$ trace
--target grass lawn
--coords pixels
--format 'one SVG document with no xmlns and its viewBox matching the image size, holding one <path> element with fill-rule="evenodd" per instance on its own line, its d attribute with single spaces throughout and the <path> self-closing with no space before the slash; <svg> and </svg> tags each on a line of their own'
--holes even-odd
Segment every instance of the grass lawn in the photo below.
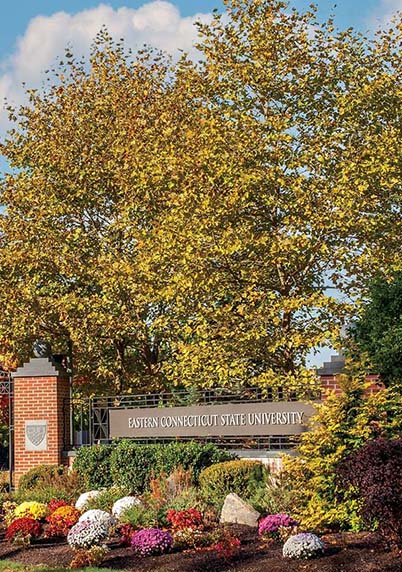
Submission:
<svg viewBox="0 0 402 572">
<path fill-rule="evenodd" d="M 41 565 L 36 566 L 30 565 L 26 565 L 13 562 L 5 560 L 6 561 L 0 561 L 0 572 L 64 572 L 68 571 L 71 572 L 71 568 L 56 567 L 52 567 Z M 117 572 L 119 571 L 104 568 L 100 568 L 86 567 L 84 572 Z M 80 572 L 80 570 L 75 568 L 76 572 Z"/>
</svg>

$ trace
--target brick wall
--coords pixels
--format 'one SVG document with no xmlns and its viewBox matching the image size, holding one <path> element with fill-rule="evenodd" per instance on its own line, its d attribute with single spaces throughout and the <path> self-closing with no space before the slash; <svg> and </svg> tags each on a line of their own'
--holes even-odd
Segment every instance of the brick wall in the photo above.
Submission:
<svg viewBox="0 0 402 572">
<path fill-rule="evenodd" d="M 342 391 L 338 383 L 338 377 L 337 373 L 332 375 L 320 375 L 321 384 L 323 391 L 323 399 L 325 399 L 325 395 L 330 391 L 334 391 L 338 396 Z M 371 374 L 366 377 L 366 381 L 370 384 L 366 390 L 366 393 L 376 393 L 384 387 L 379 378 L 378 374 Z"/>
</svg>

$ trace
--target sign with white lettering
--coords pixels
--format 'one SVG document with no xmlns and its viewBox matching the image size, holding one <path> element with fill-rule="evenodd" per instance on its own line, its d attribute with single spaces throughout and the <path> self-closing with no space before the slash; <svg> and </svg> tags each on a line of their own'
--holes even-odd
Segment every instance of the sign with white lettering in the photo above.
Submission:
<svg viewBox="0 0 402 572">
<path fill-rule="evenodd" d="M 300 434 L 306 430 L 306 424 L 311 415 L 315 413 L 314 407 L 301 402 L 262 402 L 250 404 L 246 403 L 234 404 L 163 408 L 115 409 L 109 409 L 110 438 L 123 437 L 141 438 L 150 437 L 195 437 L 292 435 Z"/>
</svg>

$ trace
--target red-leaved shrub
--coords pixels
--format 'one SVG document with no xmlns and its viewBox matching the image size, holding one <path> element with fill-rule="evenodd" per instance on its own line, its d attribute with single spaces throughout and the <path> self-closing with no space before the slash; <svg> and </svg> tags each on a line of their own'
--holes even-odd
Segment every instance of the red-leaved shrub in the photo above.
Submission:
<svg viewBox="0 0 402 572">
<path fill-rule="evenodd" d="M 361 515 L 365 523 L 369 526 L 376 525 L 385 540 L 390 547 L 402 548 L 402 438 L 389 440 L 381 438 L 367 443 L 360 449 L 348 457 L 340 466 L 338 471 L 342 479 L 357 489 L 361 504 Z"/>
<path fill-rule="evenodd" d="M 5 537 L 7 541 L 14 542 L 21 540 L 28 543 L 33 539 L 40 537 L 43 531 L 43 527 L 38 521 L 28 517 L 23 517 L 17 519 L 11 523 L 8 527 L 6 531 Z"/>
<path fill-rule="evenodd" d="M 122 546 L 130 546 L 131 544 L 132 539 L 136 531 L 132 526 L 132 525 L 128 523 L 124 523 L 124 524 L 119 525 L 116 530 L 117 534 L 119 535 L 120 539 L 119 541 Z"/>
<path fill-rule="evenodd" d="M 173 528 L 178 530 L 190 528 L 196 528 L 202 525 L 203 520 L 200 512 L 193 508 L 188 509 L 180 511 L 174 510 L 168 510 L 166 514 L 166 518 Z"/>
</svg>

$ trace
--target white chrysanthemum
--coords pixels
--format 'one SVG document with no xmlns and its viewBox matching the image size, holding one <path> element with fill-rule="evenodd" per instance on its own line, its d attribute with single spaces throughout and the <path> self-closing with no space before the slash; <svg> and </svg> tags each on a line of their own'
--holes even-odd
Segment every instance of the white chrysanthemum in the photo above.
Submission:
<svg viewBox="0 0 402 572">
<path fill-rule="evenodd" d="M 100 493 L 100 491 L 94 490 L 92 491 L 86 492 L 81 494 L 75 504 L 75 508 L 82 511 L 88 503 L 90 501 L 96 498 Z"/>
<path fill-rule="evenodd" d="M 74 549 L 88 549 L 94 546 L 98 545 L 108 537 L 109 531 L 103 522 L 85 520 L 78 523 L 72 527 L 67 536 L 67 540 L 70 547 Z"/>
<path fill-rule="evenodd" d="M 115 523 L 113 516 L 109 513 L 105 511 L 98 509 L 92 509 L 83 513 L 79 519 L 79 522 L 87 521 L 94 522 L 98 522 L 102 524 L 109 530 Z"/>
<path fill-rule="evenodd" d="M 290 537 L 285 543 L 283 547 L 283 556 L 288 558 L 297 559 L 309 559 L 323 554 L 325 547 L 323 541 L 317 536 L 311 533 L 301 533 Z"/>
<path fill-rule="evenodd" d="M 121 517 L 123 513 L 134 506 L 141 504 L 141 500 L 136 497 L 132 496 L 126 496 L 116 501 L 113 506 L 112 511 L 113 516 L 117 518 Z"/>
</svg>

